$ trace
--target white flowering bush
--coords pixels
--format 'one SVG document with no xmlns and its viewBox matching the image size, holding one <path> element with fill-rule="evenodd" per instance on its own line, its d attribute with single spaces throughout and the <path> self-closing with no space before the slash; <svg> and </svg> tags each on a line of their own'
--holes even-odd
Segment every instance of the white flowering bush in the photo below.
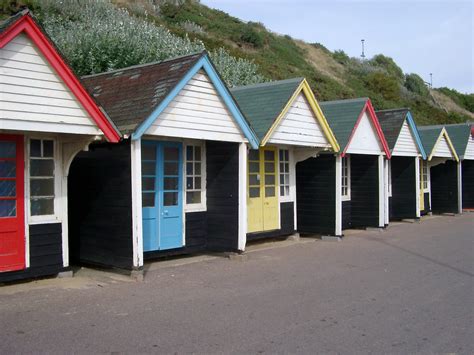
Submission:
<svg viewBox="0 0 474 355">
<path fill-rule="evenodd" d="M 201 41 L 173 35 L 164 27 L 156 25 L 144 19 L 131 16 L 125 9 L 117 8 L 107 0 L 42 0 L 38 2 L 40 12 L 36 14 L 44 28 L 78 74 L 83 75 L 102 72 L 134 65 L 163 60 L 202 51 L 206 48 Z M 225 81 L 231 86 L 240 85 L 263 81 L 263 77 L 258 74 L 258 67 L 253 63 L 247 60 L 231 57 L 225 50 L 221 49 L 210 54 Z"/>
</svg>

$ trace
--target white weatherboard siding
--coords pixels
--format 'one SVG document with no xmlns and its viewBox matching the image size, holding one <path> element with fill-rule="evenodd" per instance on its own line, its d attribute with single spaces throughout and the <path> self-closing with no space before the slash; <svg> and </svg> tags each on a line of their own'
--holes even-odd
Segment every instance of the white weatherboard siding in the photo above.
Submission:
<svg viewBox="0 0 474 355">
<path fill-rule="evenodd" d="M 454 160 L 454 156 L 452 151 L 449 146 L 445 136 L 443 135 L 439 140 L 436 145 L 433 152 L 433 157 L 442 157 L 453 158 Z"/>
<path fill-rule="evenodd" d="M 69 89 L 30 39 L 25 34 L 20 34 L 9 42 L 6 46 L 0 49 L 0 129 L 19 130 L 96 135 L 102 133 Z"/>
<path fill-rule="evenodd" d="M 150 127 L 146 133 L 150 135 L 198 139 L 237 142 L 245 142 L 247 141 L 213 84 L 205 73 L 201 70 L 192 78 L 164 110 L 161 114 Z"/>
<path fill-rule="evenodd" d="M 300 93 L 293 102 L 289 109 L 270 138 L 269 143 L 317 147 L 331 147 L 315 115 L 303 93 Z"/>
<path fill-rule="evenodd" d="M 419 152 L 415 139 L 411 130 L 408 124 L 407 120 L 405 120 L 399 135 L 392 153 L 393 156 L 418 156 Z"/>
<path fill-rule="evenodd" d="M 379 138 L 375 128 L 366 112 L 364 112 L 363 116 L 362 116 L 354 134 L 349 144 L 347 151 L 347 153 L 358 154 L 363 154 L 378 155 L 382 153 L 383 149 L 379 141 Z"/>
<path fill-rule="evenodd" d="M 473 160 L 474 160 L 474 139 L 472 135 L 469 135 L 469 139 L 468 142 L 464 156 L 464 159 Z"/>
</svg>

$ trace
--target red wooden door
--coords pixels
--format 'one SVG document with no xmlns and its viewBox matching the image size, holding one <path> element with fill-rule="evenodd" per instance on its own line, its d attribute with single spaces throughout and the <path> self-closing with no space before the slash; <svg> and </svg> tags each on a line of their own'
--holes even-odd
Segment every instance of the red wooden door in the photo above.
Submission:
<svg viewBox="0 0 474 355">
<path fill-rule="evenodd" d="M 9 271 L 20 270 L 25 268 L 25 236 L 24 232 L 25 228 L 24 211 L 24 150 L 23 137 L 14 135 L 0 135 L 0 272 Z"/>
</svg>

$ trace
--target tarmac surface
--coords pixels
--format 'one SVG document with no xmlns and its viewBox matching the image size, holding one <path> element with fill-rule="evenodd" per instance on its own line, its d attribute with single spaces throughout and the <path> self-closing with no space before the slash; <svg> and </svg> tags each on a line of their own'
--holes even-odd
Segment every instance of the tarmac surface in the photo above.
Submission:
<svg viewBox="0 0 474 355">
<path fill-rule="evenodd" d="M 275 241 L 251 246 L 242 261 L 232 261 L 224 257 L 204 256 L 171 260 L 147 265 L 144 281 L 136 281 L 127 276 L 86 269 L 81 270 L 71 279 L 49 279 L 0 287 L 0 353 L 111 353 L 220 354 L 305 353 L 378 354 L 439 353 L 474 354 L 474 212 L 460 216 L 438 216 L 424 218 L 421 223 L 395 223 L 383 231 L 348 231 L 342 242 L 323 241 L 313 238 L 303 238 L 299 241 Z"/>
</svg>

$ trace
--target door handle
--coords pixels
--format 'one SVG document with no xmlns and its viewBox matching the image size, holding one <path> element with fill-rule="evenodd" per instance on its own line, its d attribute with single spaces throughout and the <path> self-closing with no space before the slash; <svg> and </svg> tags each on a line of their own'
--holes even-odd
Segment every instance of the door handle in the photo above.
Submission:
<svg viewBox="0 0 474 355">
<path fill-rule="evenodd" d="M 168 210 L 166 210 L 162 212 L 162 215 L 168 215 Z"/>
</svg>

